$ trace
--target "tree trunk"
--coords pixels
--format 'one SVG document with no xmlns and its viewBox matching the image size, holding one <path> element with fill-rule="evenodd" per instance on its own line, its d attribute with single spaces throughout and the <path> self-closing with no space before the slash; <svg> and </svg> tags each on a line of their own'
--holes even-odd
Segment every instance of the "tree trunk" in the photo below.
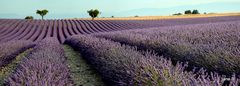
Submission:
<svg viewBox="0 0 240 86">
<path fill-rule="evenodd" d="M 43 17 L 42 15 L 42 20 L 44 20 Z"/>
<path fill-rule="evenodd" d="M 94 17 L 92 17 L 92 20 L 94 20 Z"/>
</svg>

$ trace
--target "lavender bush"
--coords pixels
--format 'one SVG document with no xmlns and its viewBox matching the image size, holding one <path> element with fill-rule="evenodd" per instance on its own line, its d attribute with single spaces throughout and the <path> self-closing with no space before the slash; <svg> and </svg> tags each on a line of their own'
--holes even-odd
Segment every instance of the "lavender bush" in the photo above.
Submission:
<svg viewBox="0 0 240 86">
<path fill-rule="evenodd" d="M 0 46 L 0 69 L 11 62 L 16 56 L 27 49 L 35 46 L 36 45 L 32 42 L 28 41 L 9 41 L 11 42 L 1 43 Z"/>
<path fill-rule="evenodd" d="M 206 75 L 204 70 L 198 71 L 196 75 L 192 72 L 186 72 L 184 71 L 186 64 L 179 63 L 174 66 L 172 65 L 171 61 L 167 60 L 163 58 L 150 53 L 144 52 L 143 53 L 139 52 L 134 48 L 104 39 L 97 38 L 89 36 L 84 36 L 78 35 L 80 36 L 74 36 L 66 40 L 65 43 L 80 51 L 84 58 L 96 69 L 102 76 L 107 85 L 113 86 L 124 85 L 124 86 L 128 85 L 157 86 L 164 86 L 168 85 L 179 86 L 221 86 L 225 82 L 224 78 L 215 73 L 211 73 L 211 75 Z M 231 86 L 237 86 L 239 81 L 239 80 L 234 77 L 231 79 Z"/>
<path fill-rule="evenodd" d="M 126 44 L 133 45 L 131 46 L 136 46 L 140 49 L 145 50 L 153 50 L 160 55 L 164 55 L 166 57 L 170 57 L 174 61 L 188 62 L 192 67 L 203 67 L 211 71 L 215 71 L 224 74 L 231 75 L 234 73 L 240 74 L 240 65 L 239 67 L 240 61 L 240 48 L 239 44 L 240 38 L 240 21 L 234 21 L 232 22 L 226 22 L 216 23 L 202 24 L 190 25 L 176 26 L 153 28 L 144 29 L 140 30 L 122 31 L 110 33 L 100 34 L 96 36 L 106 38 Z"/>
<path fill-rule="evenodd" d="M 36 46 L 33 50 L 30 55 L 29 55 L 25 58 L 23 60 L 19 65 L 16 70 L 10 77 L 6 79 L 6 85 L 15 86 L 23 85 L 26 86 L 70 86 L 72 85 L 72 81 L 70 78 L 69 70 L 66 64 L 65 58 L 64 55 L 64 51 L 56 38 L 46 38 L 36 45 Z"/>
</svg>

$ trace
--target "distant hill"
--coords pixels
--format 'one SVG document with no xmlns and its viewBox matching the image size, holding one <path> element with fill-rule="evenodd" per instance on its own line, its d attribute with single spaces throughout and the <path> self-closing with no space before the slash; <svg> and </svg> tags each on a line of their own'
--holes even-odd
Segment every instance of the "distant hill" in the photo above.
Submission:
<svg viewBox="0 0 240 86">
<path fill-rule="evenodd" d="M 180 6 L 176 7 L 166 8 L 146 8 L 131 10 L 126 11 L 117 13 L 116 15 L 119 16 L 136 16 L 134 15 L 143 16 L 150 16 L 167 15 L 171 15 L 175 13 L 181 12 L 182 13 L 186 10 L 190 10 L 197 9 L 201 12 L 200 13 L 208 12 L 206 13 L 214 13 L 231 12 L 240 12 L 240 2 L 235 2 L 237 3 L 231 2 L 233 3 L 227 2 L 220 2 L 218 3 L 212 3 L 197 5 Z"/>
</svg>

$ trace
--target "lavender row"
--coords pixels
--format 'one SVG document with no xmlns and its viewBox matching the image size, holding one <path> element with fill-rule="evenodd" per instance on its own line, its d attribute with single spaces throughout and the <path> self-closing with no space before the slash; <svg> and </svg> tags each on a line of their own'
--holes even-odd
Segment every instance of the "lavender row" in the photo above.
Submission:
<svg viewBox="0 0 240 86">
<path fill-rule="evenodd" d="M 15 86 L 21 85 L 30 86 L 68 86 L 72 85 L 72 81 L 70 77 L 69 70 L 66 64 L 66 59 L 64 56 L 64 51 L 60 44 L 59 43 L 56 38 L 47 38 L 38 43 L 31 53 L 25 58 L 23 60 L 19 65 L 14 73 L 10 75 L 10 77 L 6 79 L 6 85 Z"/>
<path fill-rule="evenodd" d="M 8 64 L 19 54 L 27 49 L 35 46 L 35 44 L 33 42 L 29 41 L 9 41 L 11 42 L 1 43 L 0 46 L 0 69 Z"/>
<path fill-rule="evenodd" d="M 119 31 L 120 30 L 139 29 L 144 28 L 155 27 L 174 26 L 179 25 L 198 24 L 216 22 L 235 21 L 240 20 L 240 16 L 230 16 L 228 17 L 222 17 L 202 18 L 197 18 L 177 19 L 157 20 L 98 20 L 94 21 L 86 20 L 43 20 L 45 21 L 39 20 L 7 20 L 7 19 L 3 21 L 5 23 L 0 24 L 0 38 L 1 38 L 0 42 L 6 42 L 12 40 L 23 40 L 40 41 L 45 38 L 48 37 L 57 37 L 60 42 L 63 43 L 66 38 L 72 36 L 70 35 L 83 34 L 89 34 L 103 32 Z"/>
<path fill-rule="evenodd" d="M 240 20 L 240 17 L 238 16 L 227 16 L 223 17 L 216 17 L 200 18 L 190 18 L 174 19 L 170 19 L 154 20 L 133 20 L 130 22 L 134 22 L 138 24 L 138 27 L 142 28 L 143 27 L 147 28 L 148 27 L 153 27 L 172 26 L 183 25 L 198 24 L 204 24 L 218 22 L 236 21 Z"/>
<path fill-rule="evenodd" d="M 136 46 L 140 49 L 145 50 L 153 50 L 160 55 L 165 55 L 163 56 L 170 57 L 174 61 L 189 62 L 190 65 L 197 67 L 203 67 L 211 71 L 215 71 L 223 74 L 230 75 L 234 73 L 240 74 L 240 65 L 239 67 L 240 59 L 239 60 L 240 52 L 240 47 L 238 42 L 240 41 L 240 21 L 236 21 L 234 22 L 228 22 L 216 23 L 202 24 L 190 25 L 180 26 L 176 26 L 157 28 L 137 30 L 126 31 L 122 31 L 110 33 L 99 34 L 98 37 L 102 37 L 116 41 L 134 46 Z"/>
<path fill-rule="evenodd" d="M 5 27 L 0 27 L 1 33 L 0 31 L 1 38 L 0 42 L 6 42 L 12 40 L 24 40 L 39 41 L 47 37 L 57 37 L 60 42 L 62 43 L 68 37 L 72 35 L 81 34 L 88 34 L 95 33 L 99 32 L 116 30 L 117 28 L 112 25 L 113 22 L 100 21 L 96 21 L 80 20 L 48 20 L 44 21 L 40 20 L 17 20 L 13 21 L 13 19 L 10 24 L 12 25 L 8 26 L 7 25 L 8 20 L 4 23 Z M 102 25 L 104 24 L 111 24 L 109 25 Z M 106 29 L 104 28 L 110 28 L 108 29 L 104 30 Z"/>
<path fill-rule="evenodd" d="M 74 36 L 66 40 L 65 43 L 80 51 L 83 56 L 101 75 L 106 84 L 111 86 L 111 85 L 115 86 L 122 85 L 126 86 L 127 85 L 143 85 L 158 86 L 163 85 L 163 86 L 167 85 L 184 86 L 204 86 L 208 85 L 213 86 L 219 86 L 224 84 L 224 78 L 220 76 L 215 73 L 211 73 L 211 75 L 206 75 L 203 70 L 197 72 L 198 75 L 196 75 L 192 72 L 185 72 L 184 70 L 187 65 L 179 63 L 175 66 L 172 65 L 171 61 L 167 60 L 163 58 L 150 53 L 144 52 L 139 52 L 134 48 L 104 39 L 97 38 L 89 36 L 82 36 Z M 237 86 L 239 80 L 234 77 L 230 80 L 230 86 Z"/>
</svg>

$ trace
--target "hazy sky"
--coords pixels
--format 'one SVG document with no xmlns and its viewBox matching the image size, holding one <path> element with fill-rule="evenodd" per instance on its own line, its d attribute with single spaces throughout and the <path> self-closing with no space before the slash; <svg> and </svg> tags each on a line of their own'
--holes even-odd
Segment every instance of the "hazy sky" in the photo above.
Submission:
<svg viewBox="0 0 240 86">
<path fill-rule="evenodd" d="M 34 12 L 38 9 L 49 9 L 49 14 L 45 17 L 50 18 L 69 18 L 82 17 L 86 17 L 88 16 L 86 12 L 88 10 L 93 8 L 97 8 L 98 9 L 102 12 L 101 17 L 105 16 L 105 17 L 113 15 L 116 16 L 132 16 L 134 15 L 133 11 L 137 15 L 169 15 L 178 10 L 182 12 L 183 10 L 192 9 L 199 9 L 200 11 L 209 12 L 240 12 L 240 0 L 0 0 L 0 18 L 21 18 L 26 16 L 29 15 L 39 18 Z M 159 12 L 163 10 L 161 13 Z"/>
</svg>

